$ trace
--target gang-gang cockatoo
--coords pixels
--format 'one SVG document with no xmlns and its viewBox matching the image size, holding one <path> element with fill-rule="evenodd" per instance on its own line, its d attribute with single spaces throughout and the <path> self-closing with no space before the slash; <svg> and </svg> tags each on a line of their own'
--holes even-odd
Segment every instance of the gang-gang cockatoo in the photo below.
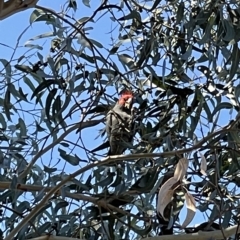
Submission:
<svg viewBox="0 0 240 240">
<path fill-rule="evenodd" d="M 108 155 L 117 155 L 121 154 L 125 151 L 127 147 L 127 143 L 131 144 L 133 139 L 134 133 L 134 128 L 133 130 L 134 124 L 133 120 L 132 107 L 133 99 L 134 97 L 132 92 L 128 90 L 124 90 L 115 106 L 107 113 L 106 120 L 106 129 L 108 140 L 109 140 L 110 148 Z"/>
</svg>

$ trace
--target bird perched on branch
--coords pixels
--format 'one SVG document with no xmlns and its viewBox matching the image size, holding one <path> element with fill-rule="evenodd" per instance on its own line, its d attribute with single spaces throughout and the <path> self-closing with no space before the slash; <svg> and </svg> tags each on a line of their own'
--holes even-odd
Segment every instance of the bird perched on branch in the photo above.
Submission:
<svg viewBox="0 0 240 240">
<path fill-rule="evenodd" d="M 110 148 L 108 155 L 118 155 L 123 153 L 126 149 L 128 145 L 132 143 L 133 138 L 134 134 L 134 122 L 132 109 L 133 99 L 134 97 L 132 92 L 127 90 L 124 90 L 115 106 L 114 105 L 113 109 L 108 112 L 106 118 L 106 129 L 108 140 L 109 140 Z"/>
</svg>

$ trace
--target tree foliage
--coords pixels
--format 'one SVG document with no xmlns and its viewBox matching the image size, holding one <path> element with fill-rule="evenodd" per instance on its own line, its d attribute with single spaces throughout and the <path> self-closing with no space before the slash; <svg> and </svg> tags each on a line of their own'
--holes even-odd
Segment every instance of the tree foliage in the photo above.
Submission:
<svg viewBox="0 0 240 240">
<path fill-rule="evenodd" d="M 137 239 L 182 233 L 188 234 L 185 239 L 190 239 L 193 232 L 217 230 L 211 235 L 203 235 L 196 239 L 207 239 L 211 236 L 229 236 L 238 232 L 239 216 L 240 153 L 239 148 L 239 102 L 240 90 L 239 83 L 240 33 L 239 29 L 240 1 L 190 1 L 186 0 L 166 1 L 113 0 L 91 1 L 67 0 L 61 11 L 41 6 L 41 1 L 34 1 L 35 7 L 29 17 L 29 25 L 20 36 L 10 58 L 1 58 L 0 88 L 1 92 L 0 103 L 1 107 L 0 120 L 1 134 L 0 155 L 1 179 L 0 186 L 2 239 L 33 239 L 43 235 L 56 235 L 56 240 L 61 237 L 87 239 Z M 121 91 L 126 88 L 135 92 L 136 132 L 133 145 L 129 145 L 125 155 L 107 157 L 108 147 L 104 127 L 105 115 L 115 103 Z M 26 42 L 22 42 L 22 38 L 29 29 L 47 25 L 49 31 L 33 36 Z M 198 227 L 185 226 L 194 218 L 196 209 L 201 216 Z M 24 45 L 25 53 L 19 54 L 21 47 L 20 43 Z M 88 9 L 92 14 L 85 15 L 84 9 Z M 181 212 L 187 209 L 187 217 Z"/>
</svg>

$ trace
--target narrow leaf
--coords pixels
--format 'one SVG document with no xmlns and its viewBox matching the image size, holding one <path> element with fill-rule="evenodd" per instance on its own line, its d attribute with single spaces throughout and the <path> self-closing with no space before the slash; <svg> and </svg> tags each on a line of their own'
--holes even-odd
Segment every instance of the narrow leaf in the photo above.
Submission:
<svg viewBox="0 0 240 240">
<path fill-rule="evenodd" d="M 11 95 L 8 87 L 5 94 L 4 103 L 4 112 L 9 121 L 11 121 L 11 116 L 10 109 L 12 108 L 11 103 Z"/>
<path fill-rule="evenodd" d="M 206 159 L 202 153 L 200 151 L 199 153 L 201 157 L 200 172 L 204 175 L 206 176 L 207 174 L 206 173 L 207 167 L 207 163 Z"/>
<path fill-rule="evenodd" d="M 187 171 L 189 163 L 188 159 L 184 158 L 180 159 L 178 163 L 174 172 L 174 178 L 178 180 L 176 181 L 182 180 Z"/>
<path fill-rule="evenodd" d="M 54 212 L 56 215 L 59 209 L 67 207 L 69 204 L 68 202 L 62 200 L 62 201 L 57 203 L 55 209 L 54 208 Z"/>
<path fill-rule="evenodd" d="M 162 209 L 161 205 L 164 204 L 164 199 L 167 194 L 170 194 L 168 193 L 170 189 L 171 189 L 173 185 L 177 183 L 179 181 L 175 178 L 173 177 L 169 179 L 162 185 L 162 186 L 159 191 L 158 195 L 157 212 L 161 214 L 163 217 L 162 213 L 161 212 L 165 209 Z"/>
<path fill-rule="evenodd" d="M 55 83 L 55 84 L 59 84 L 59 81 L 53 80 L 44 80 L 43 82 L 39 84 L 39 85 L 35 90 L 32 95 L 31 99 L 32 101 L 33 97 L 40 93 L 41 91 L 47 88 L 51 85 Z"/>
<path fill-rule="evenodd" d="M 82 0 L 83 4 L 88 7 L 90 8 L 90 0 Z"/>
<path fill-rule="evenodd" d="M 10 63 L 6 60 L 4 59 L 0 59 L 0 62 L 4 65 L 6 73 L 5 77 L 6 77 L 8 83 L 10 83 L 11 77 L 11 67 Z"/>
<path fill-rule="evenodd" d="M 165 220 L 167 220 L 164 215 L 164 211 L 167 205 L 170 203 L 174 193 L 174 190 L 168 190 L 166 194 L 164 196 L 163 195 L 161 199 L 158 198 L 158 202 L 157 209 L 158 211 Z"/>
<path fill-rule="evenodd" d="M 238 45 L 238 43 L 235 43 L 233 49 L 231 59 L 232 59 L 232 63 L 229 76 L 228 81 L 228 82 L 231 81 L 234 76 L 235 75 L 238 68 L 240 57 L 240 53 Z"/>
<path fill-rule="evenodd" d="M 232 104 L 228 102 L 223 102 L 219 104 L 218 104 L 214 110 L 213 109 L 212 115 L 212 119 L 210 120 L 212 120 L 214 115 L 219 111 L 223 109 L 229 109 L 233 108 Z"/>
<path fill-rule="evenodd" d="M 61 157 L 72 165 L 75 166 L 79 165 L 80 160 L 76 155 L 74 156 L 68 154 L 63 150 L 59 148 L 58 150 L 60 154 Z"/>
<path fill-rule="evenodd" d="M 52 104 L 52 102 L 57 92 L 57 89 L 55 88 L 51 90 L 48 95 L 46 101 L 45 112 L 48 120 L 52 120 L 50 118 L 50 108 Z"/>
<path fill-rule="evenodd" d="M 187 214 L 186 218 L 181 227 L 184 228 L 186 228 L 187 224 L 188 226 L 189 224 L 192 220 L 195 215 L 196 211 L 196 203 L 194 198 L 191 194 L 187 192 L 186 194 L 185 192 L 185 196 L 187 208 Z"/>
<path fill-rule="evenodd" d="M 176 19 L 176 24 L 178 24 L 182 21 L 184 13 L 184 5 L 185 7 L 184 2 L 180 2 L 180 5 L 179 3 Z"/>
</svg>

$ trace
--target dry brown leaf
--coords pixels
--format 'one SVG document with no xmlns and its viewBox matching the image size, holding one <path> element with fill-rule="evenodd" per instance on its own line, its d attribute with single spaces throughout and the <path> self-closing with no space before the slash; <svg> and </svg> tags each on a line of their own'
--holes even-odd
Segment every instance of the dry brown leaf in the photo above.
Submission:
<svg viewBox="0 0 240 240">
<path fill-rule="evenodd" d="M 179 181 L 173 177 L 169 179 L 162 185 L 162 186 L 159 191 L 158 195 L 157 212 L 161 214 L 164 218 L 163 213 L 163 212 L 165 208 L 170 201 L 171 199 L 169 201 L 170 193 L 171 195 L 170 191 L 175 191 L 171 190 L 171 187 Z M 164 209 L 163 207 L 164 205 Z"/>
<path fill-rule="evenodd" d="M 163 220 L 167 220 L 164 215 L 164 211 L 167 205 L 170 203 L 174 193 L 174 192 L 175 191 L 170 189 L 161 199 L 160 202 L 158 201 L 157 209 L 158 213 L 162 214 L 160 215 L 165 219 Z"/>
<path fill-rule="evenodd" d="M 199 152 L 201 157 L 200 172 L 203 173 L 201 174 L 206 176 L 208 174 L 206 173 L 207 167 L 207 163 L 206 159 L 202 153 L 200 152 Z"/>
<path fill-rule="evenodd" d="M 176 178 L 178 180 L 182 180 L 187 171 L 189 162 L 188 159 L 184 158 L 182 158 L 182 160 L 181 158 L 177 164 L 176 168 L 174 172 L 174 178 Z"/>
<path fill-rule="evenodd" d="M 196 203 L 194 198 L 190 193 L 186 192 L 185 195 L 187 210 L 187 214 L 186 218 L 183 223 L 181 227 L 184 228 L 186 228 L 192 220 L 194 218 L 196 211 Z"/>
</svg>

